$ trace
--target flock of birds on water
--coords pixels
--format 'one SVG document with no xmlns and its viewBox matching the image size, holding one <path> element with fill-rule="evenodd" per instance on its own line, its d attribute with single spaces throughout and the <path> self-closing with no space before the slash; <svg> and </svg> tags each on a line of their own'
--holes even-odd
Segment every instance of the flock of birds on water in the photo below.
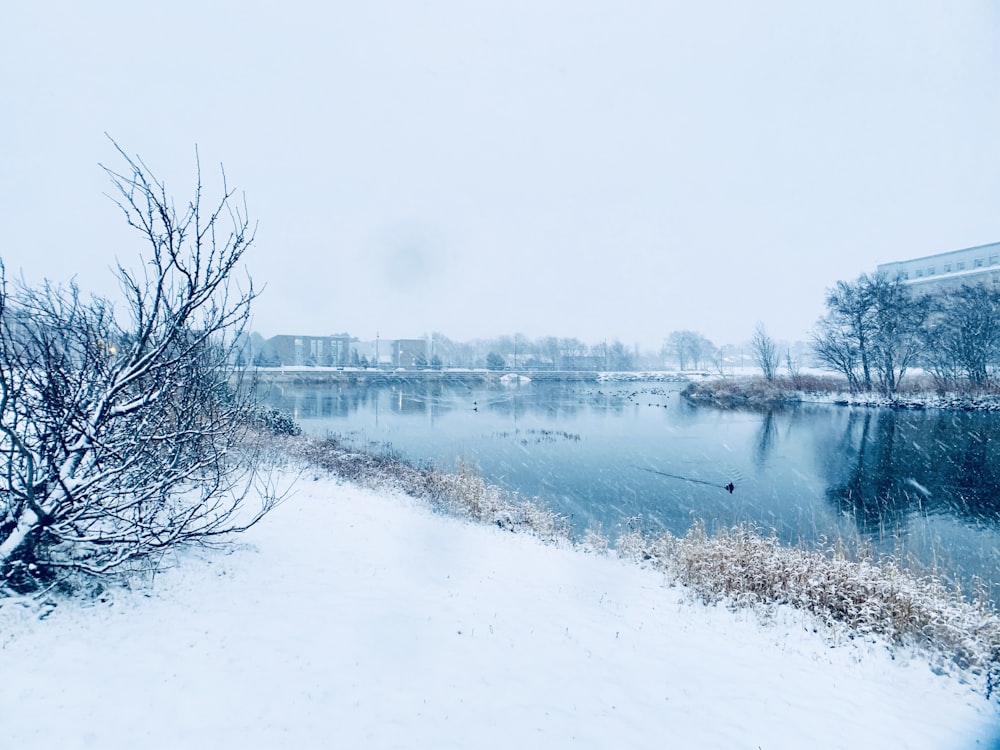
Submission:
<svg viewBox="0 0 1000 750">
<path fill-rule="evenodd" d="M 697 478 L 664 472 L 646 467 L 635 466 L 639 469 L 666 477 L 713 487 L 719 486 L 718 484 Z M 624 396 L 625 400 L 641 406 L 642 404 L 637 400 L 641 392 L 653 396 L 658 396 L 666 399 L 670 397 L 670 392 L 664 389 L 653 388 L 634 391 Z M 544 430 L 529 430 L 528 433 L 537 433 L 542 435 L 533 442 L 539 443 L 548 440 L 554 440 L 557 435 L 580 442 L 581 437 L 577 434 Z M 731 480 L 720 487 L 732 495 L 735 490 L 735 484 Z M 663 403 L 655 404 L 647 401 L 646 406 L 667 408 L 669 404 Z M 597 390 L 594 394 L 600 397 L 610 396 L 613 394 L 606 394 L 601 390 Z M 478 412 L 478 401 L 473 401 L 472 411 Z M 497 433 L 495 437 L 508 437 L 510 433 Z M 527 444 L 528 439 L 521 439 L 522 444 Z"/>
</svg>

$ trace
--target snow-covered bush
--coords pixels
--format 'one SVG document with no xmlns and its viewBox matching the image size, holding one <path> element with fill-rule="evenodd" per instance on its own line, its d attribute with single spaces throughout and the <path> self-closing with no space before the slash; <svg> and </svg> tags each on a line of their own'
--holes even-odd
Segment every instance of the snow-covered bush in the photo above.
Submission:
<svg viewBox="0 0 1000 750">
<path fill-rule="evenodd" d="M 183 543 L 205 542 L 256 523 L 276 502 L 265 492 L 260 506 L 246 507 L 256 468 L 250 429 L 255 390 L 231 368 L 255 293 L 248 279 L 242 288 L 233 278 L 253 240 L 253 228 L 226 185 L 215 207 L 203 206 L 200 170 L 192 200 L 181 214 L 142 161 L 119 150 L 126 168 L 123 174 L 106 168 L 118 206 L 146 249 L 135 270 L 119 265 L 115 273 L 123 295 L 117 307 L 111 300 L 83 296 L 75 286 L 0 284 L 0 590 L 28 591 L 62 582 L 71 573 L 105 574 Z"/>
<path fill-rule="evenodd" d="M 301 427 L 291 414 L 272 407 L 266 407 L 258 405 L 254 408 L 250 417 L 250 422 L 253 426 L 267 431 L 275 435 L 299 436 L 302 431 Z"/>
</svg>

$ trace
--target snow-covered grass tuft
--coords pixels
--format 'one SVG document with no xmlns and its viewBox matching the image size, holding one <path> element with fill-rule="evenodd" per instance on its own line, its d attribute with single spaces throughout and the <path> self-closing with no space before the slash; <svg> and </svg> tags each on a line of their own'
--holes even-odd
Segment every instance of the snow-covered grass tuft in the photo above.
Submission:
<svg viewBox="0 0 1000 750">
<path fill-rule="evenodd" d="M 617 539 L 619 555 L 664 570 L 670 581 L 688 587 L 706 602 L 724 601 L 735 607 L 788 605 L 811 613 L 828 626 L 847 626 L 852 633 L 881 636 L 898 645 L 915 646 L 929 653 L 940 669 L 957 670 L 964 676 L 980 683 L 988 698 L 1000 690 L 1000 617 L 983 602 L 968 600 L 933 575 L 920 575 L 900 566 L 891 558 L 850 559 L 839 545 L 821 551 L 782 546 L 774 535 L 763 535 L 751 527 L 739 526 L 708 536 L 702 524 L 696 524 L 683 538 L 666 533 L 653 538 L 634 530 Z"/>
<path fill-rule="evenodd" d="M 272 407 L 267 407 L 257 404 L 250 414 L 250 421 L 252 426 L 275 435 L 283 435 L 296 436 L 301 435 L 302 431 L 301 427 L 291 414 Z"/>
<path fill-rule="evenodd" d="M 512 531 L 529 531 L 545 541 L 555 541 L 568 538 L 568 526 L 564 518 L 535 501 L 521 500 L 515 495 L 487 482 L 470 467 L 462 463 L 456 473 L 430 472 L 434 491 L 431 497 L 461 515 L 466 515 L 479 522 L 490 524 Z"/>
<path fill-rule="evenodd" d="M 370 452 L 353 449 L 334 437 L 297 442 L 299 453 L 311 464 L 331 472 L 343 479 L 377 490 L 396 490 L 417 498 L 428 500 L 435 506 L 454 514 L 512 531 L 531 533 L 546 541 L 568 540 L 569 530 L 565 519 L 536 501 L 528 501 L 487 482 L 471 467 L 461 463 L 456 472 L 446 473 L 431 467 L 415 466 L 390 451 Z"/>
</svg>

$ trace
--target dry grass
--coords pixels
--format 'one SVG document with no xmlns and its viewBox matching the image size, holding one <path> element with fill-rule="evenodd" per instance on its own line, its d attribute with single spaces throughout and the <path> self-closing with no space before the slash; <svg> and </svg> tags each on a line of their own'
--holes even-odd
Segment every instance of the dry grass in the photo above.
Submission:
<svg viewBox="0 0 1000 750">
<path fill-rule="evenodd" d="M 1000 382 L 991 381 L 983 383 L 973 383 L 965 379 L 959 378 L 945 380 L 926 374 L 908 374 L 901 383 L 897 393 L 903 395 L 920 395 L 934 393 L 941 395 L 950 395 L 970 398 L 996 396 L 1000 395 Z"/>
<path fill-rule="evenodd" d="M 456 473 L 434 473 L 435 490 L 434 499 L 447 504 L 451 510 L 480 522 L 491 524 L 513 531 L 529 531 L 545 541 L 554 541 L 569 538 L 568 526 L 564 518 L 534 501 L 522 501 L 515 495 L 488 483 L 471 468 L 462 463 Z"/>
<path fill-rule="evenodd" d="M 568 525 L 564 518 L 535 501 L 528 501 L 487 482 L 471 467 L 461 463 L 455 473 L 444 473 L 432 467 L 415 466 L 388 450 L 376 453 L 353 449 L 331 437 L 322 439 L 306 439 L 297 441 L 295 450 L 308 463 L 328 471 L 345 480 L 375 489 L 388 489 L 430 501 L 434 506 L 451 513 L 512 531 L 531 533 L 546 541 L 564 540 L 569 538 Z"/>
<path fill-rule="evenodd" d="M 802 393 L 833 393 L 847 391 L 847 385 L 844 379 L 830 376 L 798 375 L 793 378 L 779 377 L 769 381 L 761 377 L 713 380 L 705 382 L 692 382 L 680 394 L 691 402 L 728 408 L 739 407 L 764 408 L 801 401 Z"/>
<path fill-rule="evenodd" d="M 885 395 L 874 383 L 871 391 L 852 392 L 846 380 L 843 376 L 802 374 L 778 377 L 769 382 L 760 376 L 745 378 L 724 378 L 700 382 L 691 382 L 680 394 L 693 403 L 725 408 L 770 408 L 784 404 L 796 403 L 811 395 L 850 394 L 854 403 L 882 406 L 933 406 L 937 408 L 989 408 L 995 410 L 1000 392 L 1000 383 L 972 384 L 962 380 L 944 383 L 928 374 L 913 373 L 906 376 L 892 395 Z"/>
<path fill-rule="evenodd" d="M 618 539 L 619 555 L 662 569 L 671 581 L 689 588 L 706 602 L 724 601 L 735 607 L 788 605 L 811 613 L 830 626 L 846 626 L 854 633 L 879 635 L 899 645 L 916 646 L 931 654 L 941 668 L 957 670 L 980 684 L 989 698 L 1000 685 L 1000 616 L 982 601 L 969 601 L 932 575 L 921 576 L 899 566 L 891 558 L 851 560 L 841 547 L 815 551 L 782 546 L 777 539 L 747 527 L 738 527 L 709 536 L 699 524 L 683 537 L 666 534 L 653 538 L 634 531 Z"/>
</svg>

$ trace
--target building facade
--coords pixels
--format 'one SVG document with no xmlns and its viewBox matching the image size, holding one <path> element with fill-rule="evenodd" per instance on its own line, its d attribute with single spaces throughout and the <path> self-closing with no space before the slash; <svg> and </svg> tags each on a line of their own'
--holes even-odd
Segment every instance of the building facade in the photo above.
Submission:
<svg viewBox="0 0 1000 750">
<path fill-rule="evenodd" d="M 964 284 L 983 284 L 1000 285 L 1000 242 L 998 242 L 907 260 L 880 264 L 877 268 L 878 272 L 883 273 L 891 280 L 899 279 L 916 290 L 937 291 L 958 287 Z"/>
<path fill-rule="evenodd" d="M 278 335 L 266 340 L 267 348 L 276 358 L 281 365 L 334 366 L 341 366 L 349 364 L 352 338 L 347 334 L 326 336 L 312 336 Z"/>
</svg>

